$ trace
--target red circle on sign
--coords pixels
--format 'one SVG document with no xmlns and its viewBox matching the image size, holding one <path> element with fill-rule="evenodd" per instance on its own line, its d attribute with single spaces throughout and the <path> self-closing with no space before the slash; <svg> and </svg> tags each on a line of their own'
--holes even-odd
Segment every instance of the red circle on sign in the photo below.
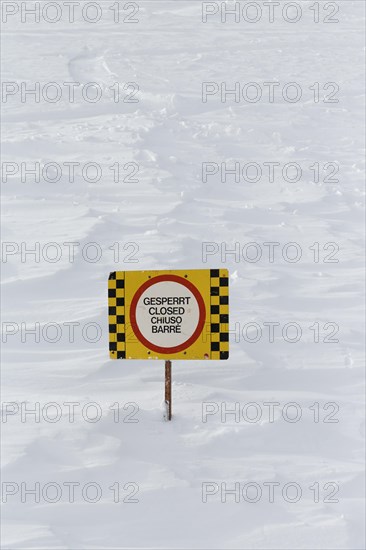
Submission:
<svg viewBox="0 0 366 550">
<path fill-rule="evenodd" d="M 203 329 L 205 321 L 206 315 L 204 300 L 196 287 L 189 281 L 181 277 L 174 275 L 159 275 L 145 282 L 136 292 L 131 302 L 130 311 L 130 319 L 132 328 L 139 341 L 146 347 L 156 352 L 163 353 L 176 353 L 182 351 L 192 345 L 197 340 Z M 199 318 L 197 326 L 190 338 L 183 343 L 173 347 L 162 347 L 151 343 L 145 338 L 139 329 L 136 319 L 136 310 L 138 301 L 147 288 L 157 283 L 163 282 L 168 281 L 175 282 L 184 286 L 189 289 L 196 299 L 199 310 Z"/>
</svg>

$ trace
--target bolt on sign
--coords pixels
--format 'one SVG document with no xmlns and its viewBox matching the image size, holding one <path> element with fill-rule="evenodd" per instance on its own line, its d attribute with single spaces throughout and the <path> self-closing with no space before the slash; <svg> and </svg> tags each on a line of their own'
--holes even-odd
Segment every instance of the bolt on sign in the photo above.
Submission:
<svg viewBox="0 0 366 550">
<path fill-rule="evenodd" d="M 118 271 L 110 273 L 108 284 L 109 326 L 109 349 L 111 359 L 153 359 L 202 360 L 207 359 L 218 360 L 229 359 L 229 281 L 227 269 L 200 269 L 195 270 L 151 271 Z"/>
</svg>

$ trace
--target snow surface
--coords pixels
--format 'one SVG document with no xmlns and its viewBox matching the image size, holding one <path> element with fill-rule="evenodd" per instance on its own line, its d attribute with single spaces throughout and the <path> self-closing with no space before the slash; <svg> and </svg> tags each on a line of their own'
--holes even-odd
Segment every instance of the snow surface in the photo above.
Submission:
<svg viewBox="0 0 366 550">
<path fill-rule="evenodd" d="M 92 26 L 78 17 L 75 23 L 22 23 L 15 15 L 3 27 L 3 80 L 28 83 L 98 82 L 104 93 L 101 101 L 91 105 L 78 96 L 75 102 L 21 101 L 18 94 L 3 104 L 3 154 L 6 162 L 99 162 L 104 176 L 96 183 L 85 182 L 77 169 L 74 183 L 64 173 L 57 183 L 22 181 L 18 173 L 3 183 L 3 240 L 17 245 L 54 242 L 62 246 L 63 256 L 55 263 L 16 253 L 3 262 L 4 321 L 32 327 L 56 322 L 63 328 L 60 340 L 54 343 L 17 331 L 3 346 L 3 401 L 16 403 L 3 424 L 3 483 L 18 484 L 19 491 L 3 504 L 3 548 L 82 549 L 120 548 L 259 549 L 364 549 L 363 288 L 363 46 L 364 2 L 339 0 L 339 24 L 313 24 L 309 2 L 301 2 L 306 15 L 295 25 L 283 20 L 221 24 L 218 18 L 202 23 L 200 1 L 173 1 L 139 1 L 139 24 L 114 23 L 105 0 L 102 20 Z M 173 269 L 223 266 L 230 270 L 231 329 L 256 321 L 264 330 L 258 343 L 232 334 L 229 361 L 173 362 L 173 422 L 164 422 L 164 367 L 163 362 L 109 361 L 106 288 L 108 273 L 117 269 Z M 288 103 L 279 95 L 274 102 L 201 101 L 202 82 L 235 83 L 298 82 L 305 92 L 298 103 Z M 220 181 L 219 175 L 202 182 L 202 163 L 297 162 L 305 169 L 298 183 L 286 182 L 281 175 L 271 182 L 264 175 L 258 183 Z M 202 259 L 204 242 L 243 246 L 248 243 L 280 242 L 273 263 L 265 253 L 257 263 L 218 254 Z M 207 402 L 230 407 L 256 402 L 262 414 L 257 422 L 212 413 L 204 423 L 202 411 Z M 231 495 L 222 503 L 219 484 L 258 483 L 264 494 L 256 503 Z M 115 103 L 110 87 L 115 83 L 138 82 L 138 103 Z M 63 488 L 60 500 L 52 503 L 52 491 L 37 503 L 32 495 L 22 495 L 21 482 L 30 489 L 37 481 L 42 489 L 50 481 Z M 309 165 L 339 162 L 338 181 L 314 183 Z M 139 164 L 138 182 L 114 182 L 110 166 L 117 162 Z M 339 103 L 314 102 L 311 84 L 337 82 Z M 288 242 L 297 242 L 304 254 L 298 263 L 286 262 L 278 251 Z M 303 330 L 301 340 L 292 344 L 281 336 L 281 326 L 296 321 Z M 100 244 L 103 255 L 95 264 L 84 259 L 79 249 L 91 241 Z M 83 340 L 80 329 L 90 322 L 102 326 L 102 338 L 94 343 Z M 81 488 L 92 481 L 102 489 L 101 499 L 93 503 L 82 497 Z M 80 409 L 93 401 L 101 407 L 102 418 L 89 423 Z M 119 482 L 123 501 L 138 485 L 137 502 L 114 502 L 112 485 Z M 298 423 L 285 420 L 281 410 L 294 401 L 302 415 Z M 299 485 L 303 493 L 296 503 L 281 493 L 287 482 Z M 338 263 L 324 263 L 325 243 L 336 243 Z M 73 264 L 69 262 L 63 242 L 80 242 Z M 202 502 L 202 484 L 209 482 L 219 491 Z M 63 409 L 58 422 L 48 421 L 56 409 L 43 408 L 51 401 Z M 67 497 L 66 482 L 79 482 L 74 503 Z M 271 343 L 264 322 L 281 323 Z M 79 402 L 72 424 L 65 402 Z M 67 322 L 77 322 L 74 342 L 69 342 Z M 21 411 L 40 405 L 39 421 Z M 315 263 L 311 246 L 318 242 L 322 261 Z M 273 502 L 269 501 L 267 486 L 278 482 Z M 338 324 L 337 342 L 323 342 Z M 120 262 L 114 262 L 113 244 L 120 242 Z M 320 342 L 315 344 L 313 324 L 320 323 Z M 264 403 L 277 403 L 272 420 Z M 314 483 L 320 487 L 319 503 L 314 496 Z M 338 486 L 335 503 L 327 497 Z M 314 421 L 317 404 L 320 420 Z M 126 262 L 127 254 L 138 262 Z"/>
</svg>

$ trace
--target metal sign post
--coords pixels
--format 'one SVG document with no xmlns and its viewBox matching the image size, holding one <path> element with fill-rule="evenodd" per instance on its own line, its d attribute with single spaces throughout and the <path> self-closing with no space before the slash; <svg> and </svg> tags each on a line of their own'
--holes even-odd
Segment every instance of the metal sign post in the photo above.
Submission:
<svg viewBox="0 0 366 550">
<path fill-rule="evenodd" d="M 165 361 L 165 400 L 166 414 L 166 418 L 169 422 L 170 421 L 172 417 L 172 390 L 171 367 L 171 362 L 172 361 L 169 360 Z"/>
</svg>

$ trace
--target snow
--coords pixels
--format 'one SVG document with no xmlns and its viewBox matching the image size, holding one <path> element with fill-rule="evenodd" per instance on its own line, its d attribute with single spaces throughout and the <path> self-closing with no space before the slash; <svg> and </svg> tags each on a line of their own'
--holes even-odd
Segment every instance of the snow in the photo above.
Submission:
<svg viewBox="0 0 366 550">
<path fill-rule="evenodd" d="M 3 81 L 40 88 L 40 102 L 15 92 L 3 102 L 3 161 L 20 165 L 16 173 L 2 179 L 3 257 L 3 456 L 3 548 L 52 549 L 182 548 L 197 549 L 364 549 L 364 502 L 363 237 L 364 233 L 363 148 L 364 3 L 359 1 L 318 2 L 321 20 L 314 24 L 314 2 L 301 1 L 302 18 L 291 25 L 280 15 L 270 24 L 264 15 L 258 23 L 220 21 L 220 14 L 202 22 L 202 4 L 197 1 L 138 1 L 138 13 L 120 1 L 119 23 L 113 22 L 112 2 L 102 1 L 102 20 L 93 24 L 83 20 L 78 8 L 72 24 L 64 14 L 58 23 L 21 21 L 20 12 L 3 21 Z M 230 357 L 228 361 L 173 361 L 173 421 L 164 421 L 164 365 L 162 361 L 109 361 L 106 288 L 110 270 L 216 268 L 221 266 L 230 270 Z M 220 99 L 220 92 L 202 101 L 202 83 L 226 83 L 228 90 L 255 81 L 264 93 L 259 101 Z M 231 168 L 257 162 L 263 173 L 257 182 L 231 177 L 222 182 L 221 162 Z M 282 96 L 283 87 L 293 81 L 303 90 L 300 101 L 292 103 Z M 55 104 L 41 96 L 49 82 L 57 83 L 63 95 Z M 28 169 L 51 164 L 38 183 L 27 173 L 22 182 L 21 163 Z M 96 103 L 86 101 L 81 92 L 92 81 L 103 94 Z M 297 163 L 303 172 L 297 182 L 281 173 L 286 163 Z M 87 163 L 99 163 L 102 177 L 92 183 L 96 171 L 81 172 Z M 268 82 L 278 82 L 273 102 L 268 101 Z M 271 182 L 265 163 L 280 163 Z M 203 163 L 218 171 L 202 180 Z M 74 102 L 69 101 L 69 82 L 77 82 Z M 338 24 L 323 23 L 325 14 L 340 20 Z M 69 162 L 79 163 L 72 179 L 68 170 Z M 279 323 L 271 341 L 268 323 Z M 39 499 L 27 492 L 39 483 Z M 276 243 L 271 261 L 266 243 Z M 115 179 L 115 162 L 120 164 L 119 183 Z M 323 102 L 332 92 L 338 103 Z M 259 249 L 263 255 L 257 262 L 250 261 Z M 138 23 L 122 22 L 126 16 L 139 19 Z M 221 483 L 230 491 L 225 502 Z M 302 258 L 290 261 L 298 249 Z"/>
</svg>

